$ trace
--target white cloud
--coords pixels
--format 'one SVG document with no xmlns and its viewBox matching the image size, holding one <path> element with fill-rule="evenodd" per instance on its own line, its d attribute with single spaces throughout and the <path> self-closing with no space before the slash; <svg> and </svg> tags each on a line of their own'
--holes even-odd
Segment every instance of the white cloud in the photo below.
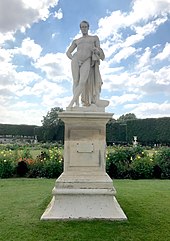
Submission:
<svg viewBox="0 0 170 241">
<path fill-rule="evenodd" d="M 160 61 L 165 59 L 170 58 L 170 43 L 167 42 L 162 52 L 158 53 L 155 57 L 156 60 L 160 60 Z"/>
<path fill-rule="evenodd" d="M 129 112 L 134 113 L 139 118 L 155 118 L 164 117 L 162 116 L 170 117 L 170 103 L 166 101 L 167 102 L 160 103 L 148 102 L 144 103 L 132 104 L 125 105 L 125 109 L 128 109 Z"/>
<path fill-rule="evenodd" d="M 126 40 L 122 43 L 122 47 L 127 47 L 135 44 L 140 42 L 145 39 L 146 36 L 152 34 L 150 33 L 154 33 L 160 25 L 167 21 L 167 17 L 162 17 L 164 18 L 159 18 L 141 26 L 138 25 L 134 25 L 131 27 L 136 33 L 137 34 L 133 34 L 126 38 Z"/>
<path fill-rule="evenodd" d="M 169 94 L 170 92 L 170 66 L 166 66 L 162 68 L 156 73 L 157 80 L 157 84 L 161 84 L 165 86 L 165 91 L 167 90 L 168 92 L 168 86 L 169 88 Z"/>
<path fill-rule="evenodd" d="M 0 70 L 0 88 L 1 90 L 6 88 L 10 89 L 9 95 L 16 96 L 16 95 L 21 96 L 23 95 L 23 89 L 25 89 L 27 86 L 27 90 L 29 93 L 30 89 L 29 85 L 35 83 L 40 80 L 41 80 L 41 77 L 37 74 L 33 72 L 29 71 L 23 71 L 17 72 L 15 68 L 15 66 L 11 65 L 13 64 L 9 62 L 5 63 L 5 62 L 0 65 L 4 67 L 1 69 Z M 25 95 L 26 93 L 26 91 L 24 91 Z"/>
<path fill-rule="evenodd" d="M 97 33 L 99 37 L 102 41 L 107 39 L 111 37 L 110 41 L 115 42 L 119 39 L 120 41 L 120 34 L 118 35 L 120 29 L 124 29 L 128 27 L 135 29 L 138 34 L 137 36 L 130 36 L 128 40 L 127 38 L 127 43 L 130 42 L 135 42 L 143 39 L 143 36 L 147 35 L 150 33 L 155 31 L 156 27 L 157 27 L 161 24 L 167 21 L 167 14 L 170 13 L 170 1 L 168 0 L 149 0 L 147 3 L 143 0 L 136 0 L 132 2 L 132 9 L 130 13 L 129 11 L 129 14 L 120 11 L 120 10 L 112 12 L 110 15 L 100 19 L 98 23 L 99 28 L 97 32 Z M 144 27 L 140 26 L 143 20 Z M 147 23 L 148 20 L 150 20 L 150 23 Z"/>
<path fill-rule="evenodd" d="M 46 114 L 46 113 L 52 106 L 56 106 L 56 104 L 61 104 L 59 105 L 64 107 L 67 102 L 71 99 L 67 97 L 62 98 L 63 92 L 64 94 L 66 90 L 62 86 L 44 79 L 45 80 L 40 80 L 36 82 L 32 85 L 26 84 L 19 84 L 12 86 L 11 91 L 4 89 L 0 90 L 0 101 L 1 123 L 12 123 L 17 124 L 15 123 L 35 124 L 40 125 L 41 123 L 42 116 Z M 31 74 L 26 73 L 22 73 L 18 76 L 18 79 L 25 75 L 28 79 L 27 82 L 31 82 L 32 78 L 31 79 Z M 34 97 L 36 96 L 36 102 Z M 12 115 L 12 120 L 11 118 Z"/>
<path fill-rule="evenodd" d="M 50 7 L 53 7 L 58 4 L 58 0 L 28 0 L 30 1 L 24 0 L 1 0 L 0 3 L 0 32 L 5 33 L 10 32 L 14 32 L 17 30 L 23 30 L 28 27 L 34 23 L 39 21 L 40 20 L 44 20 L 48 18 L 50 13 L 49 10 Z"/>
<path fill-rule="evenodd" d="M 128 94 L 124 94 L 121 96 L 112 96 L 110 100 L 110 105 L 112 106 L 121 105 L 126 103 L 131 102 L 135 100 L 135 101 L 140 99 L 141 97 L 140 95 L 131 93 L 126 93 Z"/>
<path fill-rule="evenodd" d="M 52 97 L 52 98 L 56 96 L 56 97 L 60 96 L 65 92 L 64 88 L 60 85 L 56 83 L 48 81 L 49 80 L 42 80 L 42 81 L 38 83 L 32 88 L 33 92 L 35 91 L 39 91 L 39 94 L 42 94 L 44 96 L 48 95 Z"/>
<path fill-rule="evenodd" d="M 165 66 L 165 67 L 158 69 L 160 70 L 155 71 L 151 69 L 141 67 L 141 71 L 139 68 L 138 70 L 138 74 L 137 72 L 130 75 L 129 76 L 126 86 L 128 90 L 133 92 L 136 93 L 140 93 L 144 95 L 148 95 L 150 96 L 154 94 L 161 93 L 162 97 L 163 95 L 167 96 L 170 95 L 170 66 Z"/>
<path fill-rule="evenodd" d="M 9 50 L 6 50 L 2 48 L 0 48 L 0 61 L 2 65 L 5 61 L 5 63 L 11 62 L 12 55 L 11 54 Z"/>
<path fill-rule="evenodd" d="M 130 79 L 130 74 L 128 72 L 124 71 L 125 72 L 114 74 L 107 74 L 103 75 L 102 79 L 103 79 L 102 91 L 103 90 L 107 90 L 108 92 L 112 92 L 114 96 L 114 92 L 117 91 L 126 91 L 129 79 Z"/>
<path fill-rule="evenodd" d="M 71 95 L 70 97 L 58 97 L 57 93 L 59 92 L 57 90 L 55 95 L 46 95 L 43 97 L 43 101 L 42 103 L 47 109 L 51 109 L 50 108 L 58 106 L 64 109 L 65 109 L 66 105 L 67 107 L 71 99 Z"/>
<path fill-rule="evenodd" d="M 168 20 L 167 16 L 162 16 L 164 17 L 159 17 L 155 20 L 152 21 L 152 20 L 148 23 L 142 26 L 136 25 L 138 26 L 134 26 L 134 28 L 137 34 L 141 35 L 146 36 L 150 34 L 155 32 L 160 25 L 164 23 Z"/>
<path fill-rule="evenodd" d="M 13 36 L 13 34 L 9 32 L 7 33 L 1 33 L 0 31 L 0 46 L 3 45 L 4 42 L 10 40 L 14 41 L 15 39 Z"/>
<path fill-rule="evenodd" d="M 17 87 L 15 91 L 15 94 L 20 97 L 23 97 L 30 96 L 30 98 L 34 96 L 36 96 L 39 98 L 39 102 L 40 101 L 45 100 L 43 99 L 47 97 L 45 96 L 50 96 L 50 98 L 53 98 L 61 96 L 64 92 L 65 94 L 65 89 L 60 85 L 56 83 L 52 82 L 49 81 L 45 79 L 42 79 L 36 82 L 32 85 L 17 85 Z M 46 102 L 45 106 L 48 104 Z M 45 103 L 44 101 L 43 102 Z M 42 104 L 43 106 L 43 103 Z"/>
<path fill-rule="evenodd" d="M 146 2 L 142 0 L 135 0 L 134 2 L 133 0 L 132 11 L 130 15 L 130 18 L 134 20 L 132 21 L 146 20 L 150 19 L 148 18 L 156 17 L 159 15 L 165 16 L 164 15 L 170 12 L 170 1 L 168 0 L 150 0 Z"/>
<path fill-rule="evenodd" d="M 139 57 L 137 66 L 135 67 L 140 70 L 140 69 L 145 67 L 145 65 L 147 69 L 149 65 L 150 67 L 151 61 L 150 63 L 151 59 L 151 50 L 148 46 L 144 51 L 142 55 Z"/>
<path fill-rule="evenodd" d="M 47 111 L 48 110 L 43 110 L 39 107 L 32 106 L 26 104 L 28 103 L 25 102 L 23 103 L 21 103 L 21 107 L 19 108 L 18 108 L 19 106 L 14 105 L 14 106 L 12 105 L 7 109 L 1 106 L 0 107 L 1 119 L 1 123 L 20 124 L 24 124 L 33 125 L 33 124 L 37 125 L 41 125 L 41 121 L 43 116 L 46 115 Z M 25 108 L 27 105 L 27 109 L 26 107 L 23 111 L 22 104 L 25 104 Z"/>
<path fill-rule="evenodd" d="M 119 9 L 118 11 L 111 12 L 110 16 L 106 16 L 106 17 L 100 19 L 98 23 L 99 28 L 97 32 L 97 34 L 101 40 L 101 41 L 108 38 L 108 37 L 112 37 L 112 40 L 110 41 L 114 41 L 118 38 L 119 38 L 118 32 L 117 30 L 122 27 L 126 26 L 126 14 L 121 12 Z"/>
<path fill-rule="evenodd" d="M 41 46 L 35 43 L 34 40 L 29 39 L 31 38 L 27 38 L 22 41 L 22 44 L 20 48 L 17 48 L 12 51 L 14 55 L 15 54 L 19 54 L 28 56 L 28 57 L 33 59 L 34 61 L 38 59 L 40 56 L 42 50 Z"/>
<path fill-rule="evenodd" d="M 70 60 L 66 57 L 65 53 L 60 53 L 52 54 L 54 53 L 49 53 L 44 56 L 39 58 L 35 64 L 35 67 L 41 69 L 42 72 L 45 72 L 47 78 L 52 80 L 59 81 L 59 82 L 63 80 L 64 79 L 70 80 L 71 73 Z"/>
<path fill-rule="evenodd" d="M 122 59 L 126 59 L 130 56 L 135 53 L 136 49 L 132 47 L 128 47 L 126 48 L 122 48 L 118 53 L 114 55 L 113 61 L 117 62 L 118 64 Z"/>
<path fill-rule="evenodd" d="M 0 67 L 1 65 L 0 70 L 0 88 L 4 87 L 5 86 L 10 85 L 14 80 L 14 76 L 16 71 L 15 70 L 15 66 L 11 64 L 12 58 L 12 53 L 11 55 L 10 51 L 4 49 L 0 49 Z"/>
<path fill-rule="evenodd" d="M 54 17 L 58 19 L 62 19 L 63 17 L 63 13 L 61 8 L 56 12 L 54 13 Z"/>
<path fill-rule="evenodd" d="M 132 7 L 130 12 L 121 12 L 120 10 L 114 11 L 107 16 L 100 19 L 98 23 L 98 29 L 96 33 L 101 41 L 101 46 L 105 53 L 106 59 L 112 57 L 109 62 L 111 65 L 113 62 L 120 63 L 122 59 L 126 59 L 130 56 L 133 55 L 141 49 L 135 49 L 134 45 L 145 40 L 146 36 L 147 36 L 156 32 L 160 25 L 165 23 L 168 19 L 167 14 L 170 13 L 170 0 L 149 0 L 149 7 L 144 1 L 140 0 L 132 1 L 131 7 Z M 132 30 L 135 33 L 123 37 L 123 32 L 128 33 L 128 30 L 131 34 Z"/>
<path fill-rule="evenodd" d="M 37 74 L 33 72 L 29 71 L 19 71 L 21 72 L 16 72 L 15 75 L 15 79 L 16 79 L 15 83 L 19 84 L 23 84 L 21 85 L 26 86 L 32 83 L 32 82 L 36 82 L 42 79 L 41 78 L 38 74 Z"/>
</svg>

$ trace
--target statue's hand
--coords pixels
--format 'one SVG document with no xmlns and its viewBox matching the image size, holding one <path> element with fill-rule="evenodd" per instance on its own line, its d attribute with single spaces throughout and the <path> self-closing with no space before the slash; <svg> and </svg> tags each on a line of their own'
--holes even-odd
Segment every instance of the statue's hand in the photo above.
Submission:
<svg viewBox="0 0 170 241">
<path fill-rule="evenodd" d="M 96 47 L 93 48 L 93 53 L 99 55 L 100 53 L 99 49 Z"/>
</svg>

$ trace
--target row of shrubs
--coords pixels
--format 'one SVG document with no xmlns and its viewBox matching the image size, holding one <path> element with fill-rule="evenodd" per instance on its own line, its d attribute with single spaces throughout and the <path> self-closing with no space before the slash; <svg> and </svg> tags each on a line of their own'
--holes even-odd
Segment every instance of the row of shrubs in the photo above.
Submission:
<svg viewBox="0 0 170 241">
<path fill-rule="evenodd" d="M 165 179 L 169 179 L 170 177 L 170 148 L 168 147 L 163 147 L 158 149 L 151 154 L 142 147 L 140 146 L 136 146 L 138 147 L 127 147 L 109 148 L 107 149 L 106 168 L 107 172 L 110 176 L 112 178 L 121 178 L 140 179 L 161 178 Z"/>
<path fill-rule="evenodd" d="M 138 146 L 136 147 L 108 147 L 106 157 L 106 170 L 111 178 L 123 178 L 138 179 L 159 178 L 170 179 L 170 148 L 166 147 L 159 148 L 159 149 L 151 154 L 142 147 Z M 35 178 L 39 177 L 48 178 L 57 178 L 63 171 L 63 148 L 59 146 L 54 146 L 54 145 L 43 151 L 37 156 L 37 157 L 33 159 L 31 154 L 30 147 L 25 147 L 20 150 L 16 148 L 12 149 L 9 148 L 0 150 L 0 178 L 21 177 L 26 177 Z"/>
<path fill-rule="evenodd" d="M 26 147 L 21 151 L 17 149 L 13 150 L 10 150 L 12 149 L 2 151 L 2 149 L 0 153 L 0 178 L 20 177 L 37 178 L 57 178 L 63 171 L 63 149 L 58 147 L 53 147 L 45 151 L 41 151 L 40 155 L 33 159 L 30 150 L 30 148 Z"/>
</svg>

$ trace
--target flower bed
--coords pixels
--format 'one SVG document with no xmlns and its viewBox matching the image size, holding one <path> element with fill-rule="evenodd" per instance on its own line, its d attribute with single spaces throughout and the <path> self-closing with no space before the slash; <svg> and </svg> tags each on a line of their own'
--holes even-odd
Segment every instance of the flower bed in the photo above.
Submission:
<svg viewBox="0 0 170 241">
<path fill-rule="evenodd" d="M 55 146 L 53 145 L 47 149 L 46 148 L 45 150 L 43 146 L 39 147 L 39 153 L 40 154 L 35 157 L 33 157 L 31 153 L 33 148 L 32 146 L 20 146 L 13 148 L 13 146 L 5 146 L 1 146 L 0 155 L 0 178 L 19 177 L 29 177 L 33 178 L 37 177 L 56 178 L 62 173 L 63 169 L 63 148 L 61 147 Z"/>
<path fill-rule="evenodd" d="M 107 149 L 106 162 L 106 169 L 109 175 L 113 178 L 122 178 L 141 179 L 160 178 L 169 179 L 170 177 L 170 148 L 168 147 L 163 147 L 156 150 L 152 150 L 152 155 L 149 155 L 149 153 L 145 148 L 138 146 L 136 147 L 112 147 Z"/>
<path fill-rule="evenodd" d="M 51 144 L 47 144 L 39 145 L 30 146 L 32 145 L 23 146 L 18 146 L 14 145 L 10 146 L 0 145 L 0 178 L 21 177 L 27 177 L 34 178 L 38 177 L 51 178 L 56 178 L 62 173 L 63 169 L 63 147 L 58 145 Z M 164 147 L 154 150 L 152 150 L 151 154 L 144 148 L 139 146 L 135 147 L 118 147 L 107 147 L 106 154 L 106 170 L 111 178 L 121 178 L 140 179 L 159 178 L 170 179 L 170 147 Z M 38 155 L 33 155 L 33 150 L 34 152 L 36 148 Z"/>
</svg>

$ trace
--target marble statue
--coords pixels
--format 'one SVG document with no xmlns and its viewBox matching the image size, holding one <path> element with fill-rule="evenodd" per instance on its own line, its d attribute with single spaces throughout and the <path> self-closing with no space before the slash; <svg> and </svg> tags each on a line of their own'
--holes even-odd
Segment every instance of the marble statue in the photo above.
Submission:
<svg viewBox="0 0 170 241">
<path fill-rule="evenodd" d="M 73 41 L 67 52 L 67 56 L 71 59 L 71 64 L 73 79 L 73 97 L 66 111 L 61 112 L 58 116 L 65 124 L 64 153 L 64 171 L 56 180 L 52 193 L 53 197 L 50 203 L 41 217 L 41 220 L 94 220 L 98 219 L 105 220 L 128 220 L 116 199 L 116 191 L 113 185 L 113 181 L 106 172 L 106 123 L 111 119 L 113 114 L 105 112 L 105 108 L 109 103 L 109 101 L 100 99 L 100 94 L 102 82 L 99 70 L 100 61 L 105 58 L 103 51 L 100 47 L 99 38 L 95 36 L 88 35 L 89 25 L 87 21 L 81 21 L 80 27 L 83 36 Z M 80 96 L 83 106 L 79 106 L 79 100 Z M 77 52 L 73 52 L 77 49 Z"/>
<path fill-rule="evenodd" d="M 82 21 L 80 24 L 80 28 L 82 33 L 82 37 L 74 40 L 71 45 L 68 49 L 66 53 L 67 57 L 71 60 L 71 66 L 73 81 L 73 97 L 68 107 L 69 108 L 74 106 L 79 108 L 79 97 L 81 96 L 82 105 L 87 107 L 93 105 L 100 107 L 106 106 L 110 103 L 104 100 L 100 100 L 100 96 L 102 81 L 99 69 L 100 60 L 104 60 L 105 56 L 103 51 L 100 47 L 100 42 L 98 36 L 94 36 L 88 35 L 89 25 L 88 21 Z M 78 50 L 75 53 L 74 50 L 76 49 Z"/>
</svg>

